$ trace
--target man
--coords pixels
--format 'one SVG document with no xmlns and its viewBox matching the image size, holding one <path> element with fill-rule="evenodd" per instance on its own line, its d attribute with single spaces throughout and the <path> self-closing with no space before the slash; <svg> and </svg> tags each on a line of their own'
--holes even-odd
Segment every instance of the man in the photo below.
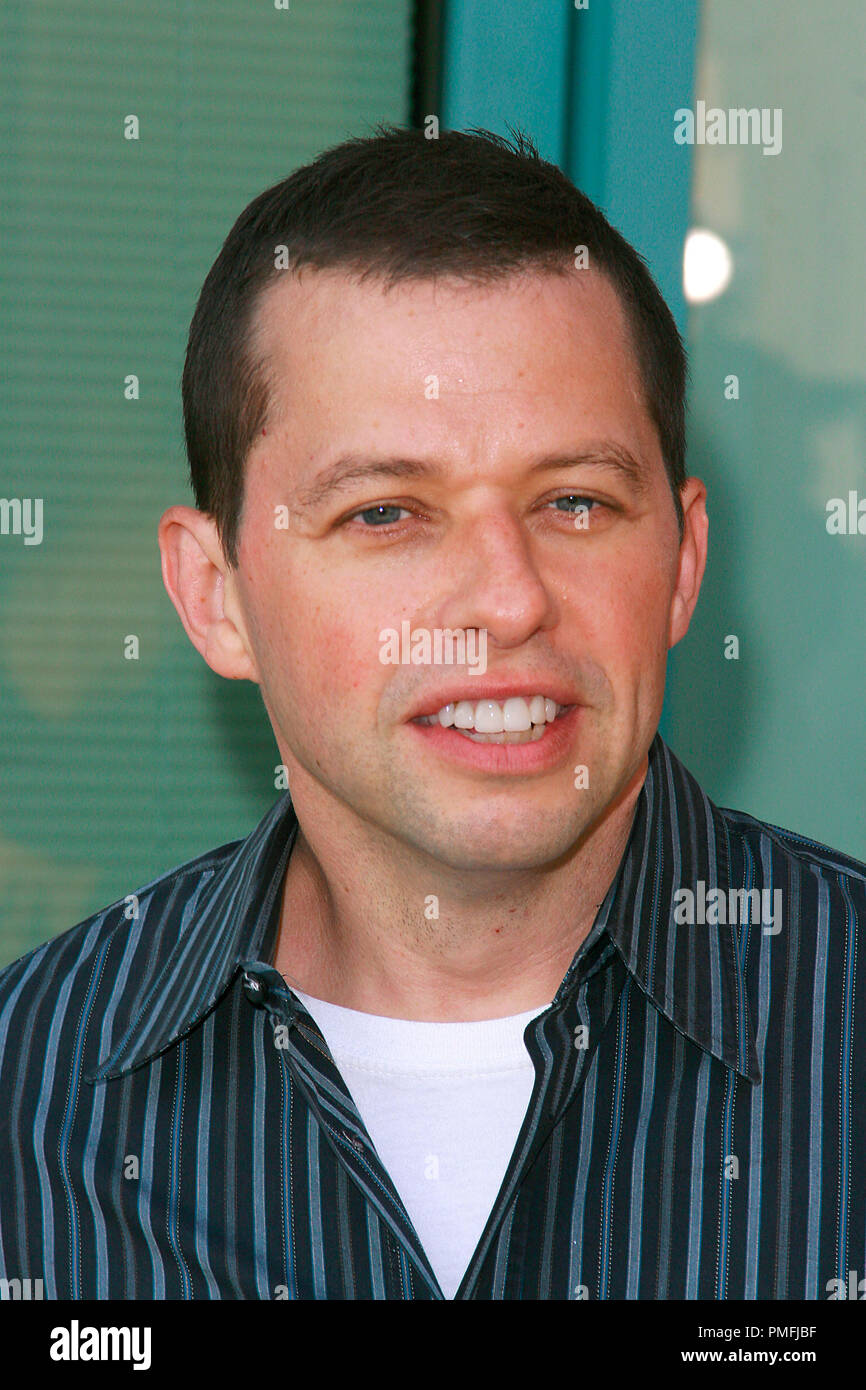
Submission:
<svg viewBox="0 0 866 1390">
<path fill-rule="evenodd" d="M 866 866 L 794 834 L 715 806 L 658 735 L 667 651 L 687 633 L 708 550 L 704 484 L 684 473 L 684 354 L 672 319 L 639 256 L 526 140 L 386 129 L 328 152 L 255 200 L 236 223 L 207 278 L 193 319 L 183 382 L 186 437 L 197 507 L 171 506 L 159 525 L 164 581 L 192 643 L 218 674 L 259 683 L 290 788 L 248 838 L 177 868 L 12 965 L 1 978 L 0 1262 L 6 1277 L 43 1278 L 48 1297 L 386 1299 L 824 1299 L 866 1274 L 863 1087 L 866 1080 L 866 995 L 856 937 L 866 915 Z"/>
</svg>

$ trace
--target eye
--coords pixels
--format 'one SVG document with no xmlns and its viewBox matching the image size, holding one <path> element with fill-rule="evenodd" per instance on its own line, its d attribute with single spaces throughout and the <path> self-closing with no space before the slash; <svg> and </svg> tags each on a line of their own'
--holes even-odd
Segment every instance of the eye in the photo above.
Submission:
<svg viewBox="0 0 866 1390">
<path fill-rule="evenodd" d="M 563 511 L 572 516 L 578 516 L 584 508 L 590 514 L 604 505 L 595 499 L 579 494 L 570 493 L 551 499 L 553 505 L 559 510 Z M 569 505 L 560 508 L 561 503 Z"/>
<path fill-rule="evenodd" d="M 408 513 L 406 508 L 400 507 L 395 504 L 378 504 L 355 513 L 346 520 L 363 520 L 363 525 L 369 529 L 373 529 L 380 526 L 392 525 L 400 519 L 399 513 Z"/>
</svg>

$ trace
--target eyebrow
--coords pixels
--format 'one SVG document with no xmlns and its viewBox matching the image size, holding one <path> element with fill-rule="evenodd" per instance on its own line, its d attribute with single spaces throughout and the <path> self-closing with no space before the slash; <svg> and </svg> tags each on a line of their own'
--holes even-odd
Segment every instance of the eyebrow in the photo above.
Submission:
<svg viewBox="0 0 866 1390">
<path fill-rule="evenodd" d="M 373 479 L 442 478 L 443 470 L 434 463 L 400 456 L 377 458 L 348 453 L 328 466 L 311 484 L 296 495 L 295 506 L 312 510 L 331 495 L 347 491 L 356 483 Z M 543 455 L 532 463 L 529 471 L 534 474 L 572 468 L 595 468 L 611 472 L 625 480 L 635 494 L 644 497 L 651 491 L 648 470 L 624 446 L 608 441 L 573 451 Z"/>
</svg>

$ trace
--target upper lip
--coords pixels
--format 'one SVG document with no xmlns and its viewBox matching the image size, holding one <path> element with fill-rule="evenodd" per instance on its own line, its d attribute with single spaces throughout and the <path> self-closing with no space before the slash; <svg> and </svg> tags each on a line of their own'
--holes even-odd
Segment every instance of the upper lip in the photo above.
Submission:
<svg viewBox="0 0 866 1390">
<path fill-rule="evenodd" d="M 484 680 L 470 676 L 437 688 L 421 697 L 417 705 L 407 716 L 407 721 L 434 715 L 447 704 L 467 700 L 473 703 L 487 699 L 501 701 L 516 696 L 528 699 L 538 694 L 553 700 L 562 708 L 579 702 L 577 696 L 556 677 L 535 676 L 528 679 L 503 676 Z"/>
</svg>

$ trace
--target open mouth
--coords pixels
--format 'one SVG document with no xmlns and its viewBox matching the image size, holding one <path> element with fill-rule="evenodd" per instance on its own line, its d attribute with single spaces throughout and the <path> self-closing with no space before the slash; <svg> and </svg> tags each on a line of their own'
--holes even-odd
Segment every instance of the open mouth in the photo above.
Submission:
<svg viewBox="0 0 866 1390">
<path fill-rule="evenodd" d="M 453 731 L 474 742 L 501 744 L 524 744 L 541 740 L 550 725 L 570 712 L 574 705 L 560 705 L 552 699 L 541 694 L 530 697 L 511 697 L 503 701 L 486 699 L 476 701 L 464 700 L 447 704 L 434 714 L 419 717 L 412 721 L 417 724 L 442 727 Z"/>
</svg>

